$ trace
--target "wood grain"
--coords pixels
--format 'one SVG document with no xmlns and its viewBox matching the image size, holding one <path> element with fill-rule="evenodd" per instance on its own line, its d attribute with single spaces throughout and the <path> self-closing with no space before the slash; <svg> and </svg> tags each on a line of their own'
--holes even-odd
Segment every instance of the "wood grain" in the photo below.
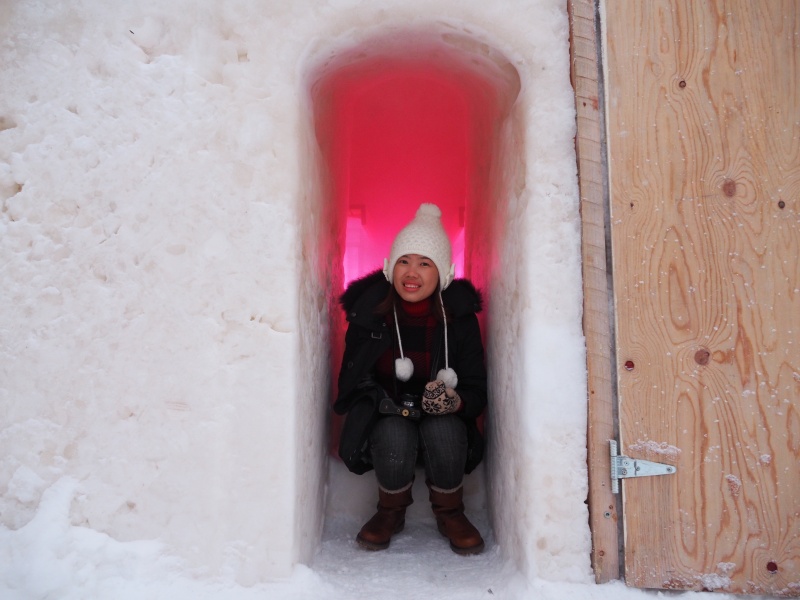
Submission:
<svg viewBox="0 0 800 600">
<path fill-rule="evenodd" d="M 608 134 L 621 448 L 627 455 L 678 465 L 676 476 L 631 480 L 624 482 L 625 578 L 631 586 L 800 596 L 800 117 L 800 3 L 793 0 L 674 1 L 615 0 L 607 4 Z"/>
<path fill-rule="evenodd" d="M 606 244 L 604 178 L 605 169 L 602 152 L 602 128 L 599 97 L 597 33 L 595 17 L 597 3 L 593 0 L 569 0 L 571 64 L 572 83 L 575 90 L 577 127 L 576 142 L 581 203 L 584 310 L 583 325 L 587 351 L 588 401 L 588 424 L 587 439 L 589 474 L 589 506 L 592 537 L 592 564 L 597 584 L 620 578 L 617 498 L 610 491 L 610 465 L 608 441 L 615 438 L 612 371 L 613 364 L 610 320 Z"/>
</svg>

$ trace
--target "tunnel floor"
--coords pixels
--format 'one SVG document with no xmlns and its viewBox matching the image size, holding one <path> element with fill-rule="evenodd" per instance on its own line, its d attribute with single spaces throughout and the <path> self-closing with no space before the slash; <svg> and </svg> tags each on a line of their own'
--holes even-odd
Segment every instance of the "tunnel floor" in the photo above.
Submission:
<svg viewBox="0 0 800 600">
<path fill-rule="evenodd" d="M 314 572 L 330 590 L 330 599 L 380 598 L 384 600 L 418 598 L 452 599 L 492 598 L 506 587 L 513 571 L 502 557 L 490 527 L 488 513 L 478 496 L 482 496 L 480 474 L 468 476 L 465 484 L 467 515 L 480 531 L 486 543 L 486 549 L 480 555 L 464 557 L 451 552 L 448 541 L 438 533 L 428 500 L 423 478 L 419 473 L 413 489 L 415 502 L 408 510 L 404 531 L 393 537 L 390 547 L 384 551 L 372 552 L 361 549 L 355 542 L 355 535 L 372 513 L 375 501 L 374 476 L 371 472 L 359 477 L 349 475 L 339 463 L 331 469 L 331 485 L 350 489 L 335 491 L 329 504 L 320 547 L 310 566 Z M 354 497 L 360 504 L 357 517 L 344 507 Z"/>
</svg>

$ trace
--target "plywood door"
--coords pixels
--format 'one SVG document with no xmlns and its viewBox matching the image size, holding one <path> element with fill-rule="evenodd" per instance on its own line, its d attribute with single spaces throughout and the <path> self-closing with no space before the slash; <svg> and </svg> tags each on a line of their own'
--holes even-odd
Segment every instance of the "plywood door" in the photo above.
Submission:
<svg viewBox="0 0 800 600">
<path fill-rule="evenodd" d="M 608 139 L 621 450 L 626 455 L 677 465 L 677 475 L 624 480 L 624 553 L 626 582 L 637 587 L 719 590 L 729 592 L 800 596 L 800 83 L 800 3 L 795 0 L 675 1 L 610 0 L 606 3 Z"/>
</svg>

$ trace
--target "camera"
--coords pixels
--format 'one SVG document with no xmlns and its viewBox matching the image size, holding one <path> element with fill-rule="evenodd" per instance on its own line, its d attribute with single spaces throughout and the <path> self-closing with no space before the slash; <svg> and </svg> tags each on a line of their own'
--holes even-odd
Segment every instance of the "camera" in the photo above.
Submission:
<svg viewBox="0 0 800 600">
<path fill-rule="evenodd" d="M 417 395 L 405 393 L 400 395 L 398 402 L 387 396 L 382 399 L 379 406 L 379 412 L 382 414 L 395 415 L 414 420 L 419 420 L 421 416 L 420 403 L 421 397 Z"/>
</svg>

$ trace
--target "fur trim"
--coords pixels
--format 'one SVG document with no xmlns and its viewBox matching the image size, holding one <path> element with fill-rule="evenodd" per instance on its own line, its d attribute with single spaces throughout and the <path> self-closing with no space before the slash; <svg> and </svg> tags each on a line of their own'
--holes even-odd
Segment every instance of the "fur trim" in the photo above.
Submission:
<svg viewBox="0 0 800 600">
<path fill-rule="evenodd" d="M 442 293 L 443 301 L 452 315 L 457 317 L 465 314 L 482 312 L 483 304 L 482 293 L 467 279 L 455 279 Z M 350 283 L 339 299 L 340 304 L 346 312 L 351 312 L 360 299 L 368 292 L 375 295 L 375 305 L 385 297 L 390 285 L 386 280 L 382 271 L 378 269 Z"/>
<path fill-rule="evenodd" d="M 461 316 L 465 314 L 482 312 L 483 306 L 483 300 L 482 293 L 474 286 L 469 279 L 455 279 L 446 290 L 442 291 L 442 298 L 445 305 L 453 316 Z"/>
<path fill-rule="evenodd" d="M 397 490 L 389 490 L 380 485 L 379 486 L 380 490 L 387 494 L 396 494 L 404 492 L 412 488 L 414 481 L 412 478 L 412 481 L 405 486 Z"/>
<path fill-rule="evenodd" d="M 380 285 L 383 290 L 382 294 L 385 295 L 388 290 L 390 284 L 385 279 L 381 270 L 376 270 L 350 283 L 340 297 L 339 301 L 344 310 L 348 312 L 352 310 L 360 298 L 369 290 L 373 287 Z"/>
</svg>

